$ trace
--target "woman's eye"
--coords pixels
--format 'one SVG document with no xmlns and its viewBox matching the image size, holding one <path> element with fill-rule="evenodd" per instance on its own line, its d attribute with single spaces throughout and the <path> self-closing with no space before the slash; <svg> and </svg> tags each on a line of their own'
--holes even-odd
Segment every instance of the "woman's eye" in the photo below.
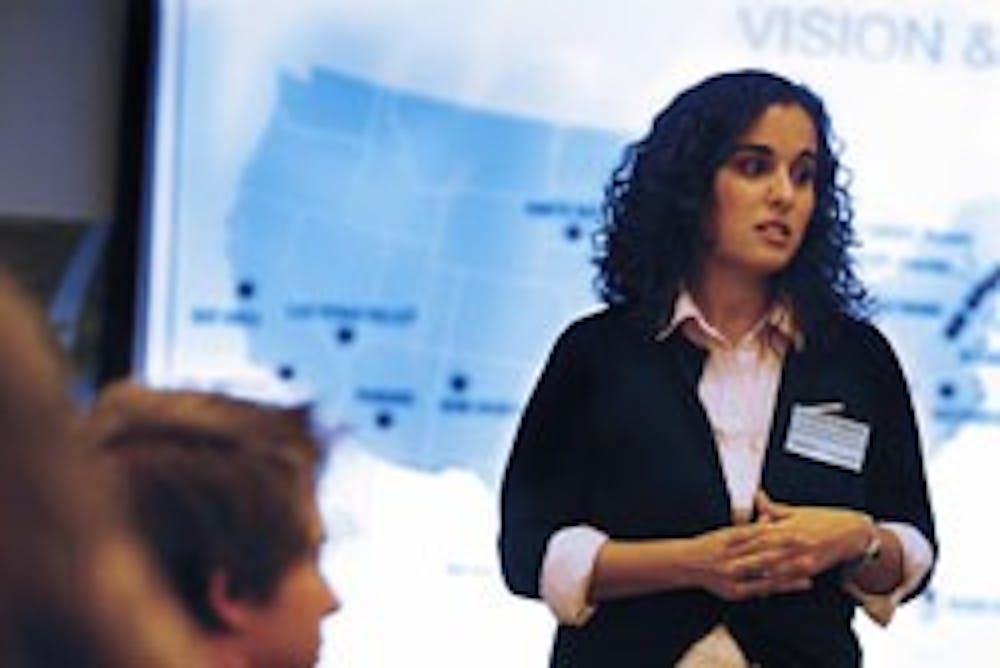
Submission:
<svg viewBox="0 0 1000 668">
<path fill-rule="evenodd" d="M 815 180 L 816 173 L 815 166 L 810 164 L 794 168 L 791 175 L 793 182 L 797 185 L 802 186 L 812 184 Z"/>
<path fill-rule="evenodd" d="M 769 162 L 764 158 L 750 156 L 737 159 L 735 166 L 738 172 L 744 176 L 752 177 L 761 175 L 767 172 L 769 168 Z"/>
</svg>

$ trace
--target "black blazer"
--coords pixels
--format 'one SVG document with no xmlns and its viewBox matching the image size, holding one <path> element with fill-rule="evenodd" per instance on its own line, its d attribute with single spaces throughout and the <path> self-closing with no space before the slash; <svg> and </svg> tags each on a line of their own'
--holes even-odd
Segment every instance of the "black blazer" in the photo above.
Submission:
<svg viewBox="0 0 1000 668">
<path fill-rule="evenodd" d="M 549 537 L 561 527 L 591 524 L 618 539 L 690 537 L 731 523 L 731 507 L 710 424 L 696 393 L 706 354 L 679 332 L 658 342 L 617 309 L 610 309 L 573 323 L 558 339 L 524 412 L 503 480 L 500 548 L 503 572 L 509 588 L 517 594 L 538 598 L 540 566 Z M 917 527 L 937 549 L 916 426 L 905 380 L 891 346 L 873 326 L 844 318 L 835 322 L 823 338 L 786 353 L 761 485 L 776 502 L 858 508 L 883 521 L 902 521 Z M 812 590 L 732 604 L 701 590 L 674 591 L 601 604 L 584 627 L 559 627 L 553 648 L 552 666 L 670 666 L 699 638 L 723 620 L 750 659 L 766 666 L 851 666 L 860 664 L 860 650 L 851 626 L 855 601 L 841 590 L 838 574 L 832 570 L 816 579 Z M 793 404 L 844 403 L 843 414 L 871 425 L 869 442 L 861 474 L 801 458 L 783 449 Z"/>
</svg>

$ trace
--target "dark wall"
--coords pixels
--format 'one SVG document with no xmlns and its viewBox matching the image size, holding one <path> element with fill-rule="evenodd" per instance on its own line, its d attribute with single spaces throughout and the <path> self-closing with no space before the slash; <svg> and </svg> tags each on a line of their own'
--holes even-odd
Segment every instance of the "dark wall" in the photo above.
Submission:
<svg viewBox="0 0 1000 668">
<path fill-rule="evenodd" d="M 125 150 L 142 135 L 131 131 L 122 108 L 131 87 L 125 60 L 130 42 L 126 24 L 144 0 L 0 0 L 0 264 L 37 298 L 74 363 L 78 384 L 86 393 L 102 376 L 127 372 L 131 337 L 131 282 L 134 257 L 130 224 L 123 219 L 123 195 L 138 172 L 133 155 Z M 112 277 L 120 287 L 106 291 Z M 116 252 L 115 242 L 123 237 L 121 252 Z"/>
<path fill-rule="evenodd" d="M 0 216 L 32 220 L 108 221 L 113 215 L 115 201 L 125 16 L 126 0 L 1 0 L 0 5 Z"/>
</svg>

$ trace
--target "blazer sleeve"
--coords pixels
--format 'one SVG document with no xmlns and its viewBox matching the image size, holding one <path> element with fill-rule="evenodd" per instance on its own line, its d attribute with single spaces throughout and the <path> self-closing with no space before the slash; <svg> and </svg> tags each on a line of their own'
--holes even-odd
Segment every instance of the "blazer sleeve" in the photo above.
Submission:
<svg viewBox="0 0 1000 668">
<path fill-rule="evenodd" d="M 503 478 L 501 490 L 501 526 L 499 543 L 502 569 L 506 584 L 516 594 L 538 598 L 540 569 L 549 537 L 560 528 L 582 523 L 586 517 L 586 449 L 584 437 L 589 379 L 588 364 L 593 348 L 578 323 L 565 331 L 554 346 L 523 413 Z"/>
<path fill-rule="evenodd" d="M 936 561 L 938 546 L 921 450 L 920 440 L 908 385 L 898 360 L 889 343 L 878 331 L 873 328 L 869 331 L 867 343 L 872 368 L 878 375 L 879 409 L 872 434 L 871 457 L 865 481 L 865 494 L 867 510 L 879 521 L 903 522 L 919 530 L 932 546 Z M 921 582 L 906 598 L 913 598 L 926 587 L 933 569 L 933 565 Z"/>
</svg>

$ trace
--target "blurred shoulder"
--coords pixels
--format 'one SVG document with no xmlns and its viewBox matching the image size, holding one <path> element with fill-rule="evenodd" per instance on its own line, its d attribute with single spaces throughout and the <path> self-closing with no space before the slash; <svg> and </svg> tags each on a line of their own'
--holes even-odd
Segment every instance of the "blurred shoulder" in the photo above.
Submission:
<svg viewBox="0 0 1000 668">
<path fill-rule="evenodd" d="M 606 344 L 614 339 L 637 335 L 640 328 L 622 308 L 606 307 L 599 310 L 586 314 L 571 322 L 558 337 L 557 346 L 597 346 Z"/>
<path fill-rule="evenodd" d="M 888 337 L 870 320 L 845 316 L 841 316 L 831 326 L 830 332 L 826 338 L 827 342 L 831 347 L 832 359 L 844 360 L 848 367 L 861 370 L 866 374 L 872 374 L 883 379 L 899 380 L 903 374 L 898 356 Z"/>
</svg>

